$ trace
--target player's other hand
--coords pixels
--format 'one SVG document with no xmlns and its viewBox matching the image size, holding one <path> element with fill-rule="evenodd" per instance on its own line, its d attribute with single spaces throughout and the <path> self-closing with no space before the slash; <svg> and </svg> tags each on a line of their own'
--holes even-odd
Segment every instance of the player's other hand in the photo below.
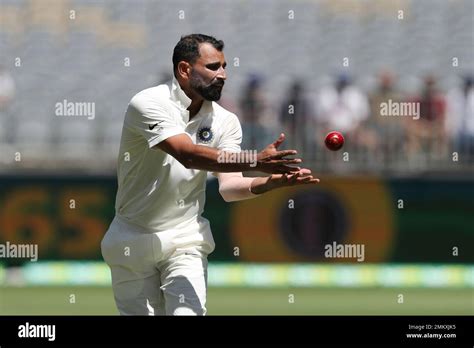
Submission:
<svg viewBox="0 0 474 348">
<path fill-rule="evenodd" d="M 278 147 L 282 144 L 285 139 L 285 135 L 281 133 L 278 139 L 273 143 L 269 145 L 257 155 L 257 165 L 256 169 L 263 172 L 273 174 L 278 174 L 293 173 L 297 172 L 302 168 L 290 166 L 303 162 L 300 158 L 284 158 L 287 156 L 296 155 L 298 151 L 294 150 L 288 150 L 278 151 Z"/>
<path fill-rule="evenodd" d="M 275 174 L 271 175 L 267 183 L 270 190 L 272 189 L 289 186 L 305 185 L 310 184 L 316 184 L 321 181 L 317 178 L 313 177 L 310 169 L 304 168 L 295 173 Z"/>
</svg>

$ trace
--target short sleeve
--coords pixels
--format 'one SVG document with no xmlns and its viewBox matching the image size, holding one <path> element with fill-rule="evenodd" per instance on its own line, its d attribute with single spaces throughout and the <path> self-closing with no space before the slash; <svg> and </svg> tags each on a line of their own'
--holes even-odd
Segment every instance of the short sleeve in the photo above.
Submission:
<svg viewBox="0 0 474 348">
<path fill-rule="evenodd" d="M 137 95 L 130 101 L 126 114 L 126 124 L 145 138 L 150 148 L 158 144 L 169 137 L 180 134 L 185 133 L 185 129 L 179 124 L 179 119 L 173 113 L 166 100 L 157 98 L 152 98 L 152 96 L 143 96 Z"/>
<path fill-rule="evenodd" d="M 219 144 L 217 145 L 218 149 L 225 151 L 232 152 L 241 152 L 242 133 L 242 129 L 239 120 L 235 114 L 229 114 L 224 123 L 223 124 L 223 131 L 220 138 Z"/>
</svg>

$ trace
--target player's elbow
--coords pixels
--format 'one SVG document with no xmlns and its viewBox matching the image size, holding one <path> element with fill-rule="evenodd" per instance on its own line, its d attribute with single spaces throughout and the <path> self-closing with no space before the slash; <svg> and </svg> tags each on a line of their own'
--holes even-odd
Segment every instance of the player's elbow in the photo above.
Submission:
<svg viewBox="0 0 474 348">
<path fill-rule="evenodd" d="M 177 160 L 187 169 L 195 169 L 193 165 L 193 163 L 192 159 L 188 156 L 182 156 Z"/>
<path fill-rule="evenodd" d="M 179 160 L 182 165 L 187 169 L 205 170 L 205 167 L 201 165 L 199 160 L 193 155 L 186 155 L 188 156 L 184 156 Z"/>
<path fill-rule="evenodd" d="M 165 152 L 175 158 L 179 162 L 187 169 L 199 169 L 195 167 L 197 163 L 196 159 L 197 157 L 196 155 L 195 146 L 187 135 L 180 134 L 169 138 L 163 141 L 157 145 L 157 148 Z"/>
<path fill-rule="evenodd" d="M 197 163 L 195 159 L 195 155 L 191 149 L 187 148 L 185 148 L 175 154 L 175 158 L 187 169 L 198 169 L 196 166 Z"/>
</svg>

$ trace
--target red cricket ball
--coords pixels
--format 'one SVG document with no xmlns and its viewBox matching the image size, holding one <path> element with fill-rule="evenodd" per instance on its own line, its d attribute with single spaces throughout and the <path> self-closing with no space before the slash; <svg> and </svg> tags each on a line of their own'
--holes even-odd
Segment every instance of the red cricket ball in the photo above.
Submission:
<svg viewBox="0 0 474 348">
<path fill-rule="evenodd" d="M 344 139 L 343 135 L 339 132 L 335 131 L 331 131 L 326 135 L 325 140 L 325 144 L 328 149 L 334 151 L 341 149 L 344 143 Z"/>
</svg>

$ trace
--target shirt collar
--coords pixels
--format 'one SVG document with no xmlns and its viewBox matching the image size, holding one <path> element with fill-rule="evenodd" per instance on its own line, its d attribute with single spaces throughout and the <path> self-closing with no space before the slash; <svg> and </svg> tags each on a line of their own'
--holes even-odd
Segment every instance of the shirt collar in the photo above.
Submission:
<svg viewBox="0 0 474 348">
<path fill-rule="evenodd" d="M 171 87 L 171 99 L 179 105 L 183 110 L 187 110 L 190 105 L 192 101 L 185 93 L 182 89 L 179 83 L 175 77 L 173 77 Z M 198 114 L 207 114 L 213 112 L 212 102 L 205 99 Z"/>
<path fill-rule="evenodd" d="M 179 83 L 175 77 L 174 76 L 172 80 L 171 91 L 171 99 L 178 104 L 181 108 L 185 110 L 189 107 L 191 103 L 191 99 L 186 95 L 180 86 Z"/>
</svg>

